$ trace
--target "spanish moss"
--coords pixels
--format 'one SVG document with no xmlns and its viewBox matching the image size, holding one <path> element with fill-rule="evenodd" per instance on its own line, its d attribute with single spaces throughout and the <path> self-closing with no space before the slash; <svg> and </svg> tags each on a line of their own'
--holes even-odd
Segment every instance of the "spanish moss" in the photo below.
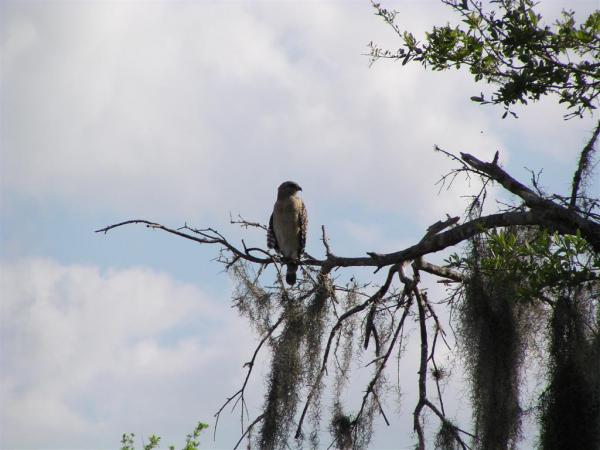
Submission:
<svg viewBox="0 0 600 450">
<path fill-rule="evenodd" d="M 520 368 L 524 346 L 520 331 L 518 305 L 516 301 L 516 292 L 518 281 L 502 274 L 493 277 L 483 273 L 480 269 L 481 253 L 485 251 L 480 244 L 475 243 L 473 250 L 473 266 L 471 276 L 466 285 L 464 300 L 461 306 L 459 331 L 465 351 L 466 363 L 471 384 L 477 440 L 476 448 L 488 450 L 503 450 L 514 448 L 519 435 L 522 412 L 519 403 Z"/>
<path fill-rule="evenodd" d="M 594 317 L 592 311 L 597 305 L 591 305 L 591 298 L 578 289 L 574 296 L 562 296 L 556 301 L 550 325 L 550 372 L 549 387 L 542 396 L 541 435 L 540 441 L 542 450 L 556 450 L 570 448 L 584 450 L 600 450 L 600 338 L 598 333 L 600 322 L 600 317 L 596 318 L 595 330 L 591 327 Z"/>
<path fill-rule="evenodd" d="M 260 448 L 266 450 L 285 448 L 290 427 L 292 426 L 298 402 L 303 370 L 300 349 L 304 332 L 304 325 L 302 310 L 296 302 L 289 302 L 286 311 L 286 323 L 283 331 L 272 343 L 273 353 L 264 410 L 264 415 L 260 437 Z"/>
<path fill-rule="evenodd" d="M 442 422 L 439 430 L 436 436 L 434 444 L 436 450 L 459 450 L 462 448 L 456 438 L 456 431 L 452 427 L 452 425 L 446 422 Z"/>
</svg>

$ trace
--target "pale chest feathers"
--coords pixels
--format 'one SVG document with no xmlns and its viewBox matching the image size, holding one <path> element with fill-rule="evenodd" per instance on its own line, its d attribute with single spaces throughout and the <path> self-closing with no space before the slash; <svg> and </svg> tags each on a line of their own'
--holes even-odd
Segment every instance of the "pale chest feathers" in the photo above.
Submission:
<svg viewBox="0 0 600 450">
<path fill-rule="evenodd" d="M 291 196 L 284 199 L 278 200 L 275 204 L 273 214 L 273 230 L 277 240 L 281 254 L 286 257 L 296 259 L 300 257 L 299 253 L 301 250 L 301 235 L 306 232 L 302 228 L 302 220 L 301 216 L 304 210 L 302 199 L 295 196 Z"/>
</svg>

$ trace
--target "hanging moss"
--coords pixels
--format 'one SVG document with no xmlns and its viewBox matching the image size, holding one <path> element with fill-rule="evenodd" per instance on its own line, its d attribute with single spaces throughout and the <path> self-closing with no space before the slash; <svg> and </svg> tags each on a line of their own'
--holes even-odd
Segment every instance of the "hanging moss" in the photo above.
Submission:
<svg viewBox="0 0 600 450">
<path fill-rule="evenodd" d="M 524 340 L 521 335 L 519 319 L 519 307 L 515 297 L 519 281 L 502 272 L 492 276 L 482 273 L 480 266 L 481 255 L 485 250 L 481 243 L 475 242 L 473 248 L 471 277 L 466 284 L 464 300 L 461 306 L 459 331 L 462 339 L 471 386 L 477 438 L 476 447 L 487 450 L 506 450 L 514 447 L 519 436 L 522 411 L 519 404 L 519 393 L 520 369 L 524 347 Z"/>
<path fill-rule="evenodd" d="M 515 447 L 522 413 L 518 401 L 519 369 L 526 345 L 535 336 L 537 346 L 543 345 L 540 324 L 548 324 L 548 384 L 540 402 L 540 447 L 544 450 L 572 449 L 600 450 L 600 307 L 600 284 L 597 277 L 598 258 L 580 236 L 551 234 L 543 230 L 511 228 L 473 238 L 471 255 L 464 260 L 471 275 L 465 287 L 459 327 L 472 385 L 472 393 L 477 436 L 476 446 L 481 449 L 503 449 Z"/>
<path fill-rule="evenodd" d="M 590 325 L 593 321 L 592 309 L 598 305 L 592 305 L 592 299 L 578 291 L 572 296 L 563 296 L 558 299 L 555 305 L 550 325 L 550 372 L 549 387 L 543 395 L 541 403 L 541 436 L 540 443 L 543 450 L 575 449 L 582 450 L 600 450 L 600 337 L 597 330 L 600 329 L 600 318 L 597 318 L 597 327 L 595 332 L 591 331 Z"/>
<path fill-rule="evenodd" d="M 352 418 L 342 412 L 342 406 L 337 402 L 334 407 L 334 413 L 333 413 L 330 425 L 330 432 L 334 439 L 334 448 L 341 450 L 349 450 L 353 448 L 353 440 L 352 436 L 353 432 L 352 422 Z"/>
<path fill-rule="evenodd" d="M 462 448 L 460 444 L 456 438 L 455 432 L 452 428 L 450 424 L 446 422 L 442 422 L 442 424 L 436 436 L 434 444 L 436 450 L 459 450 Z"/>
<path fill-rule="evenodd" d="M 330 448 L 349 450 L 359 450 L 368 448 L 373 432 L 373 420 L 379 409 L 377 401 L 373 395 L 368 398 L 359 418 L 349 413 L 347 407 L 343 401 L 344 394 L 350 378 L 351 363 L 353 358 L 363 350 L 362 343 L 365 337 L 360 334 L 361 327 L 357 317 L 353 316 L 343 322 L 338 333 L 333 345 L 334 362 L 333 395 L 328 429 L 332 438 Z M 338 300 L 346 309 L 350 309 L 358 305 L 360 300 L 358 296 L 359 291 L 356 284 L 351 283 L 346 286 L 347 291 L 344 297 Z M 374 392 L 378 393 L 382 391 L 385 381 L 382 375 L 373 388 Z"/>
<path fill-rule="evenodd" d="M 261 272 L 256 272 L 254 268 L 249 264 L 243 261 L 239 261 L 229 268 L 229 273 L 235 283 L 235 289 L 232 296 L 232 304 L 239 312 L 243 316 L 249 319 L 251 325 L 257 330 L 259 334 L 263 334 L 272 324 L 273 305 L 272 302 L 273 293 L 266 290 L 258 281 Z"/>
<path fill-rule="evenodd" d="M 302 310 L 296 302 L 290 302 L 287 308 L 285 328 L 279 337 L 273 342 L 273 353 L 266 397 L 265 399 L 264 414 L 259 440 L 260 448 L 265 450 L 285 448 L 290 427 L 292 425 L 299 398 L 298 392 L 302 384 L 303 366 L 300 352 L 302 340 L 304 333 L 304 324 Z"/>
<path fill-rule="evenodd" d="M 272 449 L 287 448 L 301 393 L 304 388 L 313 393 L 308 417 L 312 427 L 307 444 L 314 449 L 319 447 L 318 433 L 321 407 L 320 398 L 324 383 L 318 379 L 321 365 L 323 334 L 327 322 L 328 299 L 331 294 L 330 278 L 317 275 L 318 283 L 314 285 L 310 284 L 300 285 L 298 290 L 290 291 L 281 291 L 280 305 L 284 311 L 284 326 L 280 335 L 271 340 L 272 356 L 271 366 L 268 378 L 260 435 L 257 444 L 260 449 Z M 301 436 L 298 445 L 307 445 Z"/>
<path fill-rule="evenodd" d="M 304 351 L 304 361 L 307 384 L 310 389 L 319 379 L 319 374 L 321 366 L 323 335 L 327 321 L 327 306 L 331 288 L 329 278 L 319 276 L 319 283 L 315 295 L 311 298 L 305 311 Z M 315 389 L 309 410 L 309 421 L 312 429 L 309 438 L 310 449 L 320 449 L 319 434 L 321 415 L 321 396 L 324 386 L 324 382 L 321 378 Z"/>
</svg>

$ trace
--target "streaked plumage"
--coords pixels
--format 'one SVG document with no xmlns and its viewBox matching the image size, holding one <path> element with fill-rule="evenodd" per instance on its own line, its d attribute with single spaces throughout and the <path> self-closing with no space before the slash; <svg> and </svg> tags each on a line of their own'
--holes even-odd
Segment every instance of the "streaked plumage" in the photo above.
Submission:
<svg viewBox="0 0 600 450">
<path fill-rule="evenodd" d="M 267 245 L 281 254 L 286 260 L 287 267 L 286 280 L 288 284 L 293 285 L 296 280 L 296 274 L 298 267 L 298 262 L 304 251 L 306 241 L 307 223 L 307 215 L 305 206 L 301 198 L 295 194 L 303 189 L 295 182 L 288 181 L 281 184 L 278 189 L 278 193 L 272 214 L 269 221 L 269 226 L 267 234 Z"/>
</svg>

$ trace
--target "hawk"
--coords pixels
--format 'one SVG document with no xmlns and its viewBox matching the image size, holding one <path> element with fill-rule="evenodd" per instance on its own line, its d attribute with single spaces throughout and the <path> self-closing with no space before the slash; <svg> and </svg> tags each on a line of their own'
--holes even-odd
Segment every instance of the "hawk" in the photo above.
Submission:
<svg viewBox="0 0 600 450">
<path fill-rule="evenodd" d="M 303 189 L 297 183 L 290 181 L 286 181 L 279 186 L 277 197 L 269 222 L 267 237 L 267 246 L 277 251 L 284 257 L 284 261 L 287 265 L 286 281 L 290 286 L 296 283 L 296 274 L 298 267 L 298 262 L 305 248 L 307 228 L 307 215 L 303 200 L 295 194 Z"/>
</svg>

